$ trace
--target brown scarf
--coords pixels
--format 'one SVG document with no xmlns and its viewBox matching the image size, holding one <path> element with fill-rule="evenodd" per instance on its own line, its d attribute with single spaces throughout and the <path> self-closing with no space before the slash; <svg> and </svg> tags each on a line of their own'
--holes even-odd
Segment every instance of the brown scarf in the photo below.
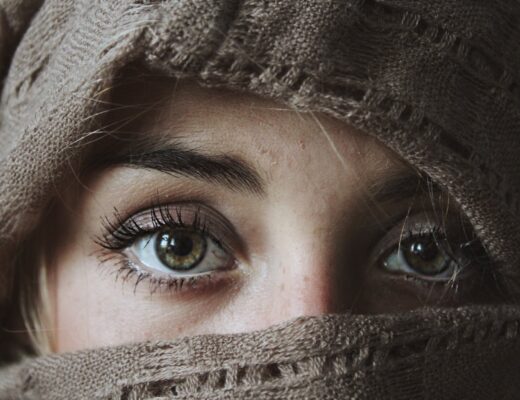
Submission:
<svg viewBox="0 0 520 400">
<path fill-rule="evenodd" d="M 135 62 L 174 78 L 192 78 L 206 86 L 223 86 L 267 96 L 303 111 L 325 112 L 375 136 L 447 190 L 462 207 L 493 258 L 499 263 L 500 273 L 514 281 L 520 269 L 520 139 L 520 2 L 491 0 L 7 0 L 0 2 L 0 55 L 4 80 L 0 111 L 0 306 L 5 310 L 10 294 L 17 245 L 38 225 L 40 214 L 80 161 L 87 143 L 96 138 L 99 121 L 90 117 L 103 109 L 110 84 L 123 66 Z M 392 317 L 330 317 L 303 319 L 286 326 L 252 334 L 185 339 L 169 344 L 147 344 L 43 358 L 3 372 L 3 398 L 71 399 L 76 398 L 233 398 L 476 399 L 519 398 L 518 308 L 476 308 L 464 310 L 424 311 Z"/>
<path fill-rule="evenodd" d="M 390 316 L 361 316 L 335 315 L 303 318 L 265 330 L 246 334 L 197 336 L 169 342 L 146 343 L 84 351 L 77 353 L 44 357 L 27 362 L 0 373 L 0 399 L 49 399 L 58 400 L 91 399 L 117 400 L 146 399 L 357 399 L 377 400 L 381 399 L 453 399 L 462 400 L 517 399 L 520 391 L 520 370 L 518 361 L 520 357 L 520 311 L 515 307 L 471 307 L 454 310 L 424 310 Z"/>
</svg>

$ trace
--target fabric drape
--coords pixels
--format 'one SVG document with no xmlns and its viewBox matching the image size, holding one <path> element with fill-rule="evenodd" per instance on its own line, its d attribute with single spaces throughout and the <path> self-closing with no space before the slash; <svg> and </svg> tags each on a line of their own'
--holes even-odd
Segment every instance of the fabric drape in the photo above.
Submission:
<svg viewBox="0 0 520 400">
<path fill-rule="evenodd" d="M 324 112 L 374 136 L 442 187 L 459 203 L 502 274 L 514 282 L 520 268 L 520 3 L 512 1 L 477 0 L 1 0 L 0 5 L 0 73 L 3 79 L 0 113 L 0 319 L 9 306 L 14 272 L 24 241 L 39 224 L 42 213 L 67 181 L 73 178 L 88 147 L 108 132 L 99 117 L 109 104 L 111 85 L 125 66 L 137 63 L 147 70 L 177 79 L 190 78 L 205 86 L 224 87 L 268 97 L 301 111 Z M 5 368 L 0 375 L 0 398 L 25 399 L 245 398 L 374 399 L 514 399 L 519 389 L 518 306 L 475 307 L 447 310 L 428 309 L 391 316 L 330 316 L 300 319 L 286 325 L 251 334 L 197 337 L 168 343 L 145 343 L 30 360 Z"/>
</svg>

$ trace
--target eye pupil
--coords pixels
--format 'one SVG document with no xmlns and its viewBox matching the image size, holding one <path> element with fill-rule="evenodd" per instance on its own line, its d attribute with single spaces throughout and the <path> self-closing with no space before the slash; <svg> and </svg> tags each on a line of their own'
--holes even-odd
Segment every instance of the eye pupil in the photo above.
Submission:
<svg viewBox="0 0 520 400">
<path fill-rule="evenodd" d="M 173 270 L 179 270 L 184 271 L 192 269 L 203 259 L 206 251 L 206 240 L 200 233 L 185 229 L 167 229 L 159 234 L 156 246 L 157 254 L 162 263 Z"/>
<path fill-rule="evenodd" d="M 434 260 L 438 256 L 439 250 L 435 242 L 431 240 L 427 241 L 417 241 L 413 242 L 410 246 L 409 251 L 413 256 L 418 257 L 424 261 L 430 261 Z"/>
<path fill-rule="evenodd" d="M 177 256 L 184 257 L 190 254 L 193 248 L 193 242 L 192 238 L 187 235 L 183 233 L 174 233 L 170 236 L 169 234 L 164 234 L 161 238 L 161 242 L 164 241 L 164 246 L 167 246 L 172 253 Z"/>
<path fill-rule="evenodd" d="M 403 254 L 406 261 L 410 268 L 423 275 L 429 275 L 431 276 L 439 274 L 445 271 L 450 266 L 450 257 L 442 250 L 433 238 L 426 238 L 424 239 L 415 239 L 407 244 L 403 249 Z"/>
</svg>

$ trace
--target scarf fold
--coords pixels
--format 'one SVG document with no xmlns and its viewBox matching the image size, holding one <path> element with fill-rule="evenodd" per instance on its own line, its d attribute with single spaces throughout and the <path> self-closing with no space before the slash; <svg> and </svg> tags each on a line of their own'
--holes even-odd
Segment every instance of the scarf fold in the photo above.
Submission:
<svg viewBox="0 0 520 400">
<path fill-rule="evenodd" d="M 425 309 L 401 314 L 376 316 L 332 315 L 317 317 L 304 317 L 264 330 L 250 333 L 227 335 L 206 335 L 179 339 L 171 342 L 150 342 L 97 349 L 32 359 L 0 373 L 0 399 L 51 399 L 55 400 L 92 399 L 114 400 L 145 399 L 384 399 L 458 399 L 462 400 L 517 399 L 520 388 L 520 370 L 517 365 L 520 354 L 520 308 L 511 306 L 491 307 L 474 306 L 455 309 Z"/>
<path fill-rule="evenodd" d="M 440 185 L 458 202 L 498 266 L 500 275 L 515 281 L 520 265 L 520 165 L 518 161 L 520 116 L 520 2 L 482 0 L 5 0 L 0 2 L 0 57 L 3 80 L 0 114 L 0 319 L 8 304 L 15 265 L 16 251 L 39 223 L 41 214 L 57 192 L 72 178 L 90 144 L 106 134 L 97 115 L 103 115 L 114 79 L 128 64 L 138 64 L 146 70 L 179 79 L 190 78 L 206 86 L 230 88 L 272 98 L 298 110 L 326 113 L 374 136 Z M 238 335 L 193 337 L 168 343 L 146 343 L 31 359 L 0 372 L 0 399 L 264 399 L 516 399 L 520 390 L 518 306 L 472 307 L 452 310 L 424 310 L 392 316 L 330 316 L 300 319 L 265 331 Z"/>
</svg>

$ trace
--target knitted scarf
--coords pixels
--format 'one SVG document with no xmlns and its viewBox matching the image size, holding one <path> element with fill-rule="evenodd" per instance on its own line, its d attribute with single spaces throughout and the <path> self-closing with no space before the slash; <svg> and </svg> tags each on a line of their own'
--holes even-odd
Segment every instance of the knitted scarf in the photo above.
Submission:
<svg viewBox="0 0 520 400">
<path fill-rule="evenodd" d="M 252 333 L 229 335 L 210 335 L 186 338 L 170 342 L 142 343 L 39 358 L 22 363 L 0 373 L 0 399 L 50 399 L 57 400 L 90 399 L 117 400 L 144 399 L 358 399 L 374 400 L 393 399 L 466 399 L 470 400 L 517 399 L 520 388 L 519 342 L 520 314 L 517 307 L 495 307 L 470 307 L 453 310 L 425 310 L 390 316 L 361 316 L 333 315 L 301 318 L 283 325 Z"/>
<path fill-rule="evenodd" d="M 0 1 L 0 58 L 3 81 L 0 116 L 0 311 L 8 309 L 18 247 L 39 222 L 41 214 L 59 188 L 72 177 L 73 166 L 80 163 L 86 144 L 101 133 L 95 116 L 104 109 L 111 84 L 123 67 L 137 61 L 147 69 L 175 78 L 191 78 L 206 86 L 230 88 L 268 97 L 302 111 L 324 112 L 376 137 L 450 193 L 464 211 L 503 276 L 516 277 L 520 267 L 520 136 L 520 2 L 483 0 L 4 0 Z M 147 343 L 30 360 L 2 371 L 0 398 L 32 399 L 243 398 L 464 399 L 519 398 L 518 306 L 483 306 L 448 310 L 427 309 L 393 316 L 329 316 L 303 319 L 264 331 L 240 335 L 195 337 L 168 343 Z"/>
</svg>

